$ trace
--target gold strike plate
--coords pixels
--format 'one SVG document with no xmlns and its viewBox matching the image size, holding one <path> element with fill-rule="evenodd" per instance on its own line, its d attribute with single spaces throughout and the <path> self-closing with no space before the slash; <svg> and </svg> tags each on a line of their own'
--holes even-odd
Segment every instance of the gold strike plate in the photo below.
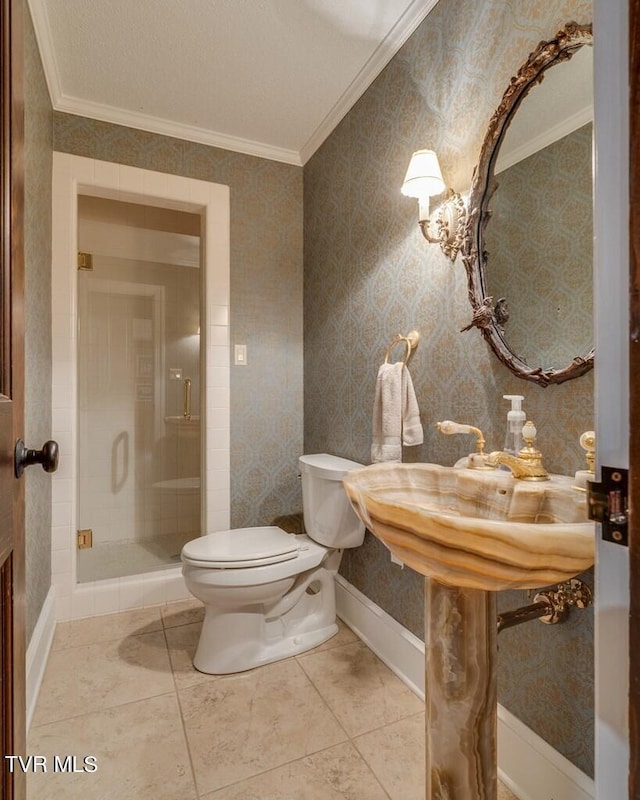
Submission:
<svg viewBox="0 0 640 800">
<path fill-rule="evenodd" d="M 79 251 L 77 255 L 77 266 L 78 270 L 93 271 L 92 257 L 92 253 Z"/>
<path fill-rule="evenodd" d="M 77 549 L 87 549 L 92 548 L 92 529 L 83 529 L 77 531 Z"/>
</svg>

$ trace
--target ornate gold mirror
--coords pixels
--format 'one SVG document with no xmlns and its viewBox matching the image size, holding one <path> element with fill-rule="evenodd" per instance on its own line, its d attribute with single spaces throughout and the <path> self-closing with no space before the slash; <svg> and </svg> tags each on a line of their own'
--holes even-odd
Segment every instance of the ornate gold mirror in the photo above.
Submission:
<svg viewBox="0 0 640 800">
<path fill-rule="evenodd" d="M 581 376 L 593 368 L 592 323 L 592 47 L 592 26 L 570 22 L 550 41 L 541 42 L 510 83 L 490 121 L 472 183 L 462 254 L 467 273 L 472 320 L 463 330 L 478 327 L 499 359 L 517 376 L 545 386 Z"/>
</svg>

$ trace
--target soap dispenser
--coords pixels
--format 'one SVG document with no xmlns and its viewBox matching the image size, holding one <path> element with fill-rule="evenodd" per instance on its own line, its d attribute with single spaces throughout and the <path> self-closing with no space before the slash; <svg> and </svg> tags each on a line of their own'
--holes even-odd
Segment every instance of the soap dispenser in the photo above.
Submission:
<svg viewBox="0 0 640 800">
<path fill-rule="evenodd" d="M 522 430 L 526 420 L 526 416 L 522 406 L 523 396 L 517 395 L 503 395 L 503 399 L 511 401 L 511 409 L 507 415 L 507 426 L 504 446 L 503 451 L 516 457 L 524 445 L 522 434 Z"/>
</svg>

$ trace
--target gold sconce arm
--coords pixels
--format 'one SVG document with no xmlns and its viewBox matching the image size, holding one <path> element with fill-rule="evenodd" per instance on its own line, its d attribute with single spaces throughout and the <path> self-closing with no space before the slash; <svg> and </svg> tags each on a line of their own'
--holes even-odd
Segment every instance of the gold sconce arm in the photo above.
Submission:
<svg viewBox="0 0 640 800">
<path fill-rule="evenodd" d="M 419 202 L 419 226 L 424 237 L 429 243 L 438 244 L 450 260 L 454 261 L 462 244 L 467 213 L 465 204 L 460 194 L 447 188 L 444 201 L 439 208 L 436 223 L 437 232 L 430 232 L 429 197 L 442 195 L 446 188 L 436 153 L 432 150 L 423 149 L 413 152 L 401 190 L 405 196 L 417 198 Z"/>
<path fill-rule="evenodd" d="M 439 244 L 443 252 L 450 260 L 454 261 L 461 247 L 463 238 L 466 219 L 466 209 L 464 201 L 459 193 L 449 190 L 446 199 L 439 209 L 436 218 L 436 225 L 437 231 L 434 236 L 430 231 L 430 218 L 419 220 L 419 225 L 424 238 L 430 243 Z"/>
</svg>

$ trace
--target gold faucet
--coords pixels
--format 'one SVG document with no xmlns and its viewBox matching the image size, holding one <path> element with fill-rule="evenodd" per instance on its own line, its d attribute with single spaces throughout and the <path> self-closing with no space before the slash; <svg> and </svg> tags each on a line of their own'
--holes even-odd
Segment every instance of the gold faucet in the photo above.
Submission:
<svg viewBox="0 0 640 800">
<path fill-rule="evenodd" d="M 485 439 L 482 432 L 479 428 L 466 424 L 459 423 L 449 420 L 445 420 L 440 422 L 436 423 L 436 427 L 442 434 L 473 434 L 477 437 L 476 452 L 469 455 L 467 462 L 467 467 L 473 469 L 494 469 L 494 465 L 487 465 L 488 456 L 484 453 Z"/>
<path fill-rule="evenodd" d="M 534 447 L 537 430 L 531 421 L 527 421 L 522 430 L 522 435 L 526 445 L 519 452 L 517 457 L 502 451 L 494 451 L 488 456 L 487 463 L 496 466 L 502 463 L 511 470 L 514 478 L 529 481 L 541 481 L 548 480 L 549 476 L 542 463 L 542 453 Z"/>
</svg>

